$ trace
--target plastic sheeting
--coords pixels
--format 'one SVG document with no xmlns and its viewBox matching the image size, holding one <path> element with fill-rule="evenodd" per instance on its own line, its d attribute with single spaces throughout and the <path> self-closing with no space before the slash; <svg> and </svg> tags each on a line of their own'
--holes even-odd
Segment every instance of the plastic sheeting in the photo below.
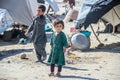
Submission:
<svg viewBox="0 0 120 80">
<path fill-rule="evenodd" d="M 85 0 L 82 4 L 78 13 L 78 15 L 75 26 L 76 26 L 77 29 L 81 24 L 83 24 L 85 21 L 86 17 L 88 14 L 92 6 L 90 6 L 94 4 L 99 0 Z"/>
<path fill-rule="evenodd" d="M 85 0 L 81 7 L 79 11 L 78 18 L 77 18 L 75 27 L 78 28 L 80 28 L 84 26 L 84 28 L 87 28 L 90 24 L 95 23 L 97 23 L 100 18 L 102 18 L 106 13 L 106 17 L 107 17 L 107 13 L 110 12 L 112 15 L 112 11 L 109 11 L 112 9 L 116 6 L 120 4 L 120 0 Z M 110 19 L 114 20 L 116 23 L 117 19 L 116 21 L 117 18 L 113 18 L 116 17 L 111 15 L 109 19 Z M 119 9 L 116 9 L 116 12 L 120 12 L 118 11 L 120 11 L 120 6 L 119 8 L 117 7 Z M 114 25 L 115 25 L 115 23 L 111 23 Z M 120 17 L 120 14 L 118 13 L 118 14 Z M 111 20 L 107 20 L 109 21 Z"/>
<path fill-rule="evenodd" d="M 4 32 L 7 28 L 11 27 L 11 26 L 13 23 L 14 22 L 12 18 L 9 14 L 7 10 L 4 9 L 0 9 L 0 33 Z"/>
<path fill-rule="evenodd" d="M 117 24 L 120 24 L 120 5 L 117 6 L 110 10 L 109 12 L 108 12 L 102 18 L 112 24 L 113 26 L 116 26 Z M 116 14 L 118 14 L 116 15 Z M 118 16 L 117 16 L 118 15 Z"/>
<path fill-rule="evenodd" d="M 59 8 L 56 2 L 54 1 L 56 0 L 46 0 L 44 1 L 48 2 L 53 9 L 56 14 L 59 10 Z"/>
<path fill-rule="evenodd" d="M 0 0 L 0 8 L 6 9 L 9 13 L 13 19 L 15 21 L 25 25 L 29 25 L 27 26 L 31 25 L 32 21 L 33 21 L 33 17 L 35 16 L 38 5 L 37 0 Z"/>
</svg>

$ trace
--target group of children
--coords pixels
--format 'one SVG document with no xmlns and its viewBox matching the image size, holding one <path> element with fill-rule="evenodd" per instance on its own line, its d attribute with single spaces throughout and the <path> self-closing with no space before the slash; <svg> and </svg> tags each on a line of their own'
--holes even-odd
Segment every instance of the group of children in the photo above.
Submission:
<svg viewBox="0 0 120 80">
<path fill-rule="evenodd" d="M 60 73 L 62 70 L 62 66 L 65 65 L 65 59 L 64 52 L 64 48 L 67 48 L 68 46 L 68 44 L 67 39 L 65 34 L 62 30 L 64 29 L 64 22 L 62 21 L 63 20 L 55 19 L 53 23 L 54 28 L 55 30 L 52 34 L 50 43 L 51 47 L 51 50 L 50 55 L 48 59 L 48 61 L 51 65 L 50 66 L 50 71 L 51 71 L 49 75 L 50 76 L 55 76 L 54 73 L 54 69 L 56 64 L 58 66 L 58 70 L 56 74 L 56 76 L 60 76 L 61 75 Z M 32 30 L 33 32 L 31 39 L 31 42 L 32 40 L 35 49 L 38 61 L 35 62 L 42 62 L 47 59 L 45 58 L 47 57 L 45 49 L 47 40 L 44 27 L 45 27 L 46 21 L 44 14 L 46 9 L 47 8 L 43 5 L 40 5 L 38 8 L 37 12 L 37 16 L 34 20 L 31 26 L 30 26 L 25 34 L 27 37 L 28 35 Z"/>
</svg>

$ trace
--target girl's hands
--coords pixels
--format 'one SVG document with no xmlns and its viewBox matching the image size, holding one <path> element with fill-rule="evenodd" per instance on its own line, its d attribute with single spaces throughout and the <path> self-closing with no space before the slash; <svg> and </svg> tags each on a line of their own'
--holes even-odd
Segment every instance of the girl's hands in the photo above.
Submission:
<svg viewBox="0 0 120 80">
<path fill-rule="evenodd" d="M 28 32 L 26 32 L 25 35 L 27 38 L 29 36 Z"/>
<path fill-rule="evenodd" d="M 64 52 L 67 52 L 72 48 L 70 44 L 68 47 L 69 48 L 64 48 Z"/>
</svg>

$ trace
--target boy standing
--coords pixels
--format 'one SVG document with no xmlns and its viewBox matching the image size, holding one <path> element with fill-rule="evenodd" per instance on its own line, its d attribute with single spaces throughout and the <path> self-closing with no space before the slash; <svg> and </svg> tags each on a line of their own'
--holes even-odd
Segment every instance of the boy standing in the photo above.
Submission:
<svg viewBox="0 0 120 80">
<path fill-rule="evenodd" d="M 32 24 L 28 29 L 28 30 L 25 35 L 28 36 L 28 32 L 29 34 L 32 30 L 33 32 L 32 37 L 31 38 L 31 42 L 32 40 L 35 49 L 38 61 L 35 62 L 41 62 L 46 59 L 46 53 L 45 48 L 47 40 L 44 27 L 45 27 L 46 21 L 44 14 L 46 9 L 47 8 L 43 5 L 40 5 L 38 8 L 37 12 L 37 16 L 34 20 Z"/>
</svg>

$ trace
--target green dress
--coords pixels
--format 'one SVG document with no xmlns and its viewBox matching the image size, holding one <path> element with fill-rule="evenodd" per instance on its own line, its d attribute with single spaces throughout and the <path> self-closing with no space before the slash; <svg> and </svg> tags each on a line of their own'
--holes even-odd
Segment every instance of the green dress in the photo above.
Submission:
<svg viewBox="0 0 120 80">
<path fill-rule="evenodd" d="M 58 65 L 59 66 L 65 65 L 65 60 L 64 51 L 64 47 L 66 47 L 67 49 L 68 45 L 67 39 L 65 34 L 61 31 L 59 34 L 55 35 L 55 32 L 53 32 L 50 43 L 52 49 L 51 50 L 50 57 L 49 55 L 48 61 L 49 63 Z"/>
</svg>

